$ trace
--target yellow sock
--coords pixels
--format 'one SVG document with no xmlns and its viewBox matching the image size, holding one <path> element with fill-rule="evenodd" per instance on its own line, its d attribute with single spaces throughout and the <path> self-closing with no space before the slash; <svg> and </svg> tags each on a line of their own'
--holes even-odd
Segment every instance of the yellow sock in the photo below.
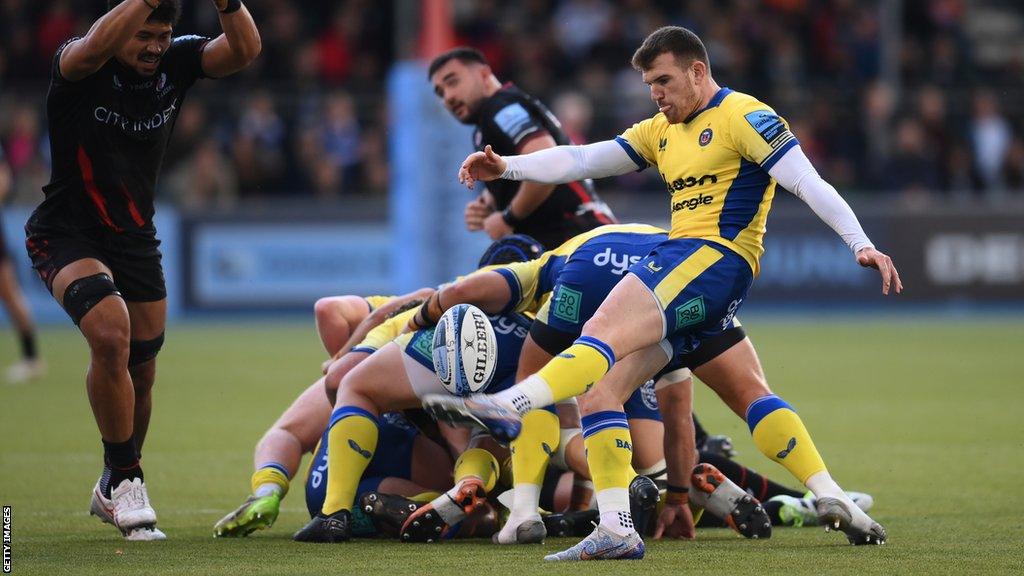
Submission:
<svg viewBox="0 0 1024 576">
<path fill-rule="evenodd" d="M 441 492 L 432 491 L 428 491 L 409 497 L 409 499 L 415 502 L 424 503 L 430 502 L 441 495 Z"/>
<path fill-rule="evenodd" d="M 801 484 L 805 484 L 807 479 L 817 473 L 827 469 L 801 419 L 790 405 L 774 394 L 760 398 L 752 403 L 747 410 L 747 422 L 755 443 L 764 455 L 785 467 Z"/>
<path fill-rule="evenodd" d="M 322 512 L 329 515 L 343 509 L 351 510 L 360 478 L 371 460 L 378 441 L 378 425 L 376 417 L 363 409 L 349 406 L 336 409 L 332 415 L 328 438 L 328 459 L 327 492 L 322 508 Z"/>
<path fill-rule="evenodd" d="M 277 486 L 281 489 L 280 494 L 281 498 L 286 495 L 288 491 L 290 482 L 287 470 L 283 465 L 275 462 L 267 462 L 254 472 L 251 478 L 251 488 L 252 494 L 256 494 L 261 485 L 272 484 Z"/>
<path fill-rule="evenodd" d="M 556 415 L 546 410 L 533 410 L 525 415 L 522 422 L 522 429 L 518 438 L 511 443 L 513 476 L 514 484 L 527 483 L 537 485 L 542 485 L 550 457 L 558 448 L 560 432 L 559 420 Z"/>
<path fill-rule="evenodd" d="M 631 465 L 632 457 L 632 442 L 625 414 L 617 411 L 604 411 L 582 417 L 582 422 L 584 433 L 584 440 L 590 472 L 595 491 L 599 496 L 603 490 L 614 488 L 627 489 L 632 478 L 636 475 Z"/>
<path fill-rule="evenodd" d="M 455 463 L 453 472 L 456 485 L 467 477 L 472 476 L 483 480 L 485 491 L 490 492 L 494 487 L 499 476 L 498 463 L 495 457 L 489 451 L 479 448 L 472 448 L 465 451 Z"/>
<path fill-rule="evenodd" d="M 595 338 L 582 335 L 574 344 L 546 364 L 537 374 L 550 387 L 554 403 L 583 394 L 609 371 L 615 360 L 611 347 Z"/>
</svg>

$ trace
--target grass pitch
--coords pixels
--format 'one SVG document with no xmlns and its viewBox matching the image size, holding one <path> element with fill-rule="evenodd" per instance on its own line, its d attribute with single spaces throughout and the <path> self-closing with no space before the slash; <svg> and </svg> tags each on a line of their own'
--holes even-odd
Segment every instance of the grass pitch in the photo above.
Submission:
<svg viewBox="0 0 1024 576">
<path fill-rule="evenodd" d="M 777 529 L 771 541 L 745 541 L 724 530 L 702 530 L 695 542 L 652 542 L 643 561 L 545 565 L 541 555 L 573 544 L 571 540 L 549 540 L 541 546 L 505 547 L 467 541 L 421 546 L 369 540 L 339 545 L 300 545 L 289 537 L 306 519 L 300 484 L 296 483 L 275 528 L 244 540 L 213 540 L 212 524 L 247 495 L 253 443 L 299 391 L 316 378 L 323 355 L 310 324 L 179 325 L 170 328 L 160 365 L 153 420 L 145 452 L 147 481 L 167 542 L 129 543 L 87 513 L 90 490 L 101 468 L 101 448 L 82 384 L 88 351 L 77 333 L 69 329 L 44 329 L 40 342 L 51 371 L 46 380 L 19 387 L 0 383 L 0 503 L 13 507 L 12 557 L 14 574 L 388 574 L 559 574 L 800 573 L 904 574 L 911 573 L 1024 573 L 1024 427 L 1020 415 L 1024 402 L 1024 322 L 1019 318 L 984 321 L 897 319 L 785 323 L 773 318 L 745 318 L 773 388 L 798 409 L 836 478 L 846 487 L 873 493 L 877 505 L 871 514 L 889 529 L 889 545 L 867 548 L 850 548 L 842 536 L 815 529 Z M 791 484 L 785 471 L 759 454 L 744 427 L 705 389 L 698 389 L 697 410 L 709 431 L 732 435 L 744 463 Z M 16 356 L 10 333 L 0 343 L 0 363 L 7 364 Z"/>
</svg>

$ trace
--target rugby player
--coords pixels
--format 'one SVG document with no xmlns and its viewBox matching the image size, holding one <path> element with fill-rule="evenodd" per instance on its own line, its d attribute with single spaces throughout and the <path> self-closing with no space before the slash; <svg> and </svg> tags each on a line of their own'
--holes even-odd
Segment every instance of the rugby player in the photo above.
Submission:
<svg viewBox="0 0 1024 576">
<path fill-rule="evenodd" d="M 214 39 L 195 36 L 171 37 L 180 13 L 180 0 L 109 0 L 107 13 L 96 21 L 84 37 L 69 40 L 59 47 L 53 60 L 47 106 L 52 165 L 51 182 L 43 188 L 45 198 L 26 223 L 27 246 L 33 265 L 54 297 L 80 329 L 92 353 L 85 384 L 104 448 L 104 470 L 93 491 L 91 512 L 118 528 L 130 540 L 163 539 L 147 494 L 140 458 L 150 418 L 157 355 L 163 343 L 166 314 L 166 292 L 153 216 L 154 189 L 166 146 L 187 91 L 198 79 L 224 77 L 245 68 L 261 51 L 260 37 L 252 17 L 239 0 L 213 0 L 224 33 Z"/>
<path fill-rule="evenodd" d="M 0 214 L 0 298 L 18 334 L 21 354 L 21 359 L 6 370 L 6 378 L 8 382 L 17 383 L 41 377 L 45 374 L 45 364 L 38 356 L 36 341 L 36 332 L 31 313 L 19 286 L 14 263 L 7 248 L 4 232 L 2 214 Z M 1 207 L 12 185 L 12 176 L 10 168 L 6 162 L 2 146 L 0 146 L 0 205 Z"/>
<path fill-rule="evenodd" d="M 312 451 L 315 455 L 311 463 L 306 485 L 306 501 L 313 517 L 320 509 L 326 492 L 327 429 L 339 382 L 350 370 L 400 334 L 412 313 L 402 309 L 414 301 L 408 295 L 385 300 L 381 297 L 370 297 L 363 300 L 375 310 L 357 324 L 368 328 L 366 337 L 355 345 L 333 351 L 340 355 L 325 371 L 326 375 L 304 391 L 265 434 L 256 446 L 250 496 L 236 509 L 215 524 L 215 536 L 244 536 L 256 530 L 271 526 L 277 518 L 281 501 L 288 492 L 291 480 L 297 472 L 303 454 Z M 389 480 L 376 486 L 367 483 L 361 484 L 358 494 L 377 490 L 391 494 L 412 495 L 421 492 L 395 479 L 406 479 L 421 487 L 435 488 L 433 477 L 423 467 L 421 462 L 431 462 L 431 471 L 443 473 L 446 485 L 451 462 L 447 451 L 438 456 L 429 445 L 417 446 L 430 440 L 424 435 L 401 433 L 407 427 L 396 425 L 393 415 L 382 420 L 381 438 L 392 439 L 390 453 L 412 454 L 413 458 L 375 457 L 369 465 L 370 478 L 380 478 L 379 469 L 390 470 Z M 538 241 L 524 235 L 512 235 L 492 243 L 480 258 L 478 268 L 537 258 L 543 251 Z M 342 296 L 355 306 L 348 307 L 350 320 L 361 312 L 357 296 Z M 328 335 L 323 333 L 329 326 L 318 318 L 317 328 L 326 343 Z M 389 311 L 390 317 L 375 323 L 373 313 Z M 434 289 L 425 289 L 411 294 L 425 293 L 428 297 Z M 422 461 L 420 455 L 434 456 Z M 448 468 L 442 464 L 447 458 Z"/>
<path fill-rule="evenodd" d="M 460 169 L 460 179 L 469 186 L 498 178 L 555 183 L 589 177 L 606 177 L 656 165 L 671 193 L 672 229 L 668 240 L 634 265 L 587 323 L 580 338 L 536 374 L 494 397 L 478 396 L 454 410 L 500 420 L 511 430 L 521 414 L 536 406 L 585 393 L 618 360 L 674 334 L 697 340 L 723 330 L 741 305 L 758 267 L 765 222 L 777 182 L 803 200 L 848 243 L 859 264 L 880 271 L 883 295 L 902 291 L 902 283 L 890 257 L 875 249 L 847 204 L 810 164 L 785 122 L 772 109 L 750 96 L 721 87 L 712 79 L 705 46 L 695 34 L 682 27 L 664 27 L 650 34 L 632 58 L 660 109 L 657 115 L 633 126 L 616 139 L 585 146 L 561 146 L 527 155 L 503 158 L 490 150 L 471 154 Z M 727 401 L 735 412 L 744 416 L 760 451 L 789 470 L 816 495 L 819 515 L 827 526 L 841 529 L 853 544 L 884 543 L 885 530 L 856 507 L 829 474 L 802 421 L 790 405 L 763 386 L 751 386 Z M 596 553 L 585 557 L 618 557 L 620 550 L 633 550 L 643 546 L 620 499 L 604 496 L 595 481 L 602 518 L 600 526 L 581 545 L 549 559 L 582 559 L 583 545 Z M 625 487 L 629 457 L 614 446 L 630 440 L 627 427 L 608 423 L 587 452 L 595 478 L 611 478 L 607 488 Z M 613 401 L 596 387 L 585 411 L 600 412 Z"/>
<path fill-rule="evenodd" d="M 473 145 L 477 151 L 489 146 L 503 154 L 522 154 L 571 143 L 559 122 L 543 103 L 509 83 L 503 85 L 495 76 L 482 52 L 468 47 L 458 47 L 437 56 L 429 66 L 428 77 L 438 98 L 458 121 L 475 126 Z M 484 230 L 493 240 L 514 233 L 528 234 L 550 249 L 576 235 L 601 225 L 616 222 L 611 211 L 597 196 L 589 178 L 552 185 L 529 182 L 519 183 L 500 179 L 486 183 L 487 190 L 465 207 L 465 222 L 470 231 Z"/>
</svg>

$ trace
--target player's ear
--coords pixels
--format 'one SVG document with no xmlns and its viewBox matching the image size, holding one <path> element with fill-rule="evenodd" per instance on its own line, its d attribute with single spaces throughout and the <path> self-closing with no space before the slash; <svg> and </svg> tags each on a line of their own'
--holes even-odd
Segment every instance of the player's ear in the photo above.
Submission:
<svg viewBox="0 0 1024 576">
<path fill-rule="evenodd" d="M 694 59 L 690 65 L 689 69 L 695 83 L 700 84 L 705 80 L 708 74 L 708 67 L 704 62 L 698 59 Z"/>
</svg>

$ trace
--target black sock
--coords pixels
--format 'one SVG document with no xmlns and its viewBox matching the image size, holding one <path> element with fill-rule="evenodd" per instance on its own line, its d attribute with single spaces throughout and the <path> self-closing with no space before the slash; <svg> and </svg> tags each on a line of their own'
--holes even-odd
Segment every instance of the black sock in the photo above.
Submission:
<svg viewBox="0 0 1024 576">
<path fill-rule="evenodd" d="M 715 453 L 700 452 L 700 462 L 711 464 L 720 470 L 725 476 L 759 500 L 763 502 L 772 497 L 779 495 L 786 495 L 801 498 L 804 493 L 793 490 L 769 480 L 765 477 L 746 467 L 730 459 Z"/>
<path fill-rule="evenodd" d="M 696 446 L 700 447 L 704 442 L 708 435 L 706 431 L 699 422 L 695 414 L 692 414 L 692 418 L 695 431 L 695 436 Z"/>
<path fill-rule="evenodd" d="M 782 506 L 782 502 L 775 501 L 773 502 L 765 502 L 763 506 L 770 519 L 772 526 L 783 526 L 784 524 L 779 514 Z"/>
<path fill-rule="evenodd" d="M 118 486 L 123 480 L 130 480 L 135 478 L 144 479 L 142 470 L 139 461 L 133 436 L 124 442 L 112 443 L 103 440 L 105 469 L 101 478 L 100 488 L 106 498 L 111 498 L 111 492 L 113 488 Z"/>
<path fill-rule="evenodd" d="M 34 331 L 26 331 L 19 334 L 21 349 L 22 353 L 22 357 L 28 360 L 34 360 L 37 356 L 37 351 Z"/>
</svg>

